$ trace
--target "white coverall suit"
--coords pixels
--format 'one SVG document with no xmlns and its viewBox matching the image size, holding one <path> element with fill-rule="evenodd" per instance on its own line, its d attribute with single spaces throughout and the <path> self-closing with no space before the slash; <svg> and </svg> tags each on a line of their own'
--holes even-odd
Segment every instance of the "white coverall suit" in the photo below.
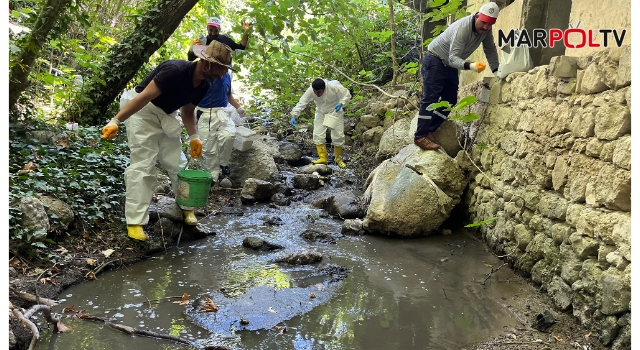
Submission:
<svg viewBox="0 0 640 350">
<path fill-rule="evenodd" d="M 170 114 L 165 113 L 162 109 L 150 102 L 139 111 L 125 121 L 126 129 L 130 151 L 130 164 L 126 169 L 124 175 L 126 190 L 125 217 L 128 225 L 146 225 L 149 220 L 148 210 L 157 180 L 156 161 L 159 161 L 161 165 L 167 172 L 171 182 L 173 192 L 178 194 L 178 181 L 177 174 L 186 164 L 187 160 L 182 151 L 181 133 L 182 127 L 180 122 L 177 118 L 177 110 Z M 121 108 L 138 94 L 133 90 L 124 92 L 120 102 Z M 193 207 L 180 206 L 184 210 L 192 210 Z"/>
<path fill-rule="evenodd" d="M 198 124 L 198 131 L 200 136 L 203 141 L 202 150 L 202 156 L 205 170 L 213 175 L 213 181 L 217 180 L 222 166 L 228 166 L 233 148 L 236 131 L 236 126 L 232 118 L 232 113 L 235 113 L 235 108 L 231 107 L 224 107 L 208 108 L 196 107 L 196 111 L 202 111 Z"/>
<path fill-rule="evenodd" d="M 314 122 L 313 139 L 314 145 L 321 145 L 326 143 L 326 135 L 327 127 L 323 125 L 325 114 L 334 113 L 339 118 L 338 125 L 333 129 L 331 129 L 331 137 L 333 146 L 341 146 L 345 143 L 344 124 L 343 117 L 344 113 L 343 109 L 335 113 L 335 107 L 339 102 L 344 106 L 350 101 L 351 95 L 348 89 L 341 85 L 339 81 L 335 80 L 329 81 L 325 80 L 325 92 L 319 97 L 315 95 L 312 87 L 309 87 L 305 92 L 291 112 L 292 116 L 297 117 L 312 100 L 316 102 L 316 108 Z"/>
</svg>

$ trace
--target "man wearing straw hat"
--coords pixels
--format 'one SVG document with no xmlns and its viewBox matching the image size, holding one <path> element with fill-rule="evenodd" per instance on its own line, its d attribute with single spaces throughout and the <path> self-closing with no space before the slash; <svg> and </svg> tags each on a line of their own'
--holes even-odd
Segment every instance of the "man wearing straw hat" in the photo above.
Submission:
<svg viewBox="0 0 640 350">
<path fill-rule="evenodd" d="M 296 119 L 308 104 L 313 100 L 316 104 L 316 110 L 314 119 L 313 140 L 320 158 L 312 162 L 315 164 L 327 164 L 327 157 L 326 136 L 327 126 L 324 125 L 325 115 L 330 114 L 338 118 L 337 125 L 331 129 L 331 137 L 334 148 L 334 162 L 341 168 L 347 168 L 342 159 L 342 147 L 345 140 L 343 116 L 344 112 L 342 107 L 350 101 L 351 95 L 348 89 L 343 86 L 336 80 L 329 81 L 319 78 L 314 80 L 311 86 L 305 92 L 291 112 L 290 124 L 295 128 L 296 126 Z"/>
<path fill-rule="evenodd" d="M 112 139 L 117 136 L 118 124 L 126 121 L 128 142 L 130 150 L 130 164 L 125 171 L 126 198 L 125 213 L 129 238 L 144 241 L 148 238 L 142 227 L 149 221 L 148 210 L 156 181 L 156 159 L 166 170 L 171 180 L 173 192 L 177 193 L 177 173 L 185 163 L 182 155 L 180 134 L 182 129 L 180 123 L 176 118 L 177 110 L 181 109 L 181 118 L 190 138 L 191 157 L 198 158 L 202 152 L 202 143 L 199 138 L 194 110 L 207 91 L 210 82 L 226 74 L 230 68 L 231 48 L 217 41 L 213 41 L 210 45 L 195 45 L 193 51 L 200 60 L 193 62 L 182 60 L 168 60 L 163 62 L 146 76 L 134 90 L 123 93 L 122 108 L 102 130 L 103 139 Z M 196 225 L 197 221 L 192 208 L 182 207 L 185 223 L 189 225 Z"/>
</svg>

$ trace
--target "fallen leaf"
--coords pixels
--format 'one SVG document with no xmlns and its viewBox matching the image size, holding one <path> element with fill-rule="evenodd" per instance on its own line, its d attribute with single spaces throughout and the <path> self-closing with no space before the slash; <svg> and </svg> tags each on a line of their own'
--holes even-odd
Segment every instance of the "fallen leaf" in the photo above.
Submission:
<svg viewBox="0 0 640 350">
<path fill-rule="evenodd" d="M 50 272 L 51 271 L 55 273 L 59 273 L 62 271 L 55 266 L 53 266 L 50 268 Z"/>
<path fill-rule="evenodd" d="M 13 256 L 9 261 L 10 266 L 17 267 L 21 264 L 21 263 L 18 257 L 17 256 Z"/>
<path fill-rule="evenodd" d="M 32 162 L 26 163 L 23 167 L 22 171 L 25 172 L 32 172 L 36 170 L 37 170 L 37 166 Z"/>
<path fill-rule="evenodd" d="M 98 279 L 97 278 L 94 272 L 92 271 L 88 272 L 85 276 L 85 278 L 92 280 Z"/>
<path fill-rule="evenodd" d="M 27 276 L 31 277 L 34 276 L 38 276 L 42 274 L 46 270 L 39 268 L 35 268 L 35 269 L 30 271 L 30 272 Z"/>
<path fill-rule="evenodd" d="M 57 328 L 58 332 L 62 333 L 67 332 L 69 331 L 68 327 L 66 327 L 63 323 L 59 321 L 56 326 L 57 326 Z"/>
<path fill-rule="evenodd" d="M 79 311 L 75 314 L 72 317 L 81 319 L 89 317 L 89 313 L 88 315 L 85 310 L 80 310 L 82 311 Z"/>
<path fill-rule="evenodd" d="M 48 282 L 52 284 L 52 285 L 56 285 L 57 283 L 53 280 L 52 279 L 47 277 L 48 278 L 41 278 L 40 281 L 42 284 L 46 284 Z"/>
<path fill-rule="evenodd" d="M 310 293 L 310 298 L 316 298 L 316 295 L 314 293 Z"/>
<path fill-rule="evenodd" d="M 68 139 L 65 138 L 65 139 L 58 140 L 55 144 L 63 148 L 66 148 L 68 143 Z"/>
<path fill-rule="evenodd" d="M 325 286 L 322 284 L 317 284 L 315 285 L 314 286 L 314 287 L 321 291 L 325 289 Z"/>
<path fill-rule="evenodd" d="M 269 312 L 273 313 L 277 313 L 278 311 L 274 309 L 270 306 L 268 309 Z"/>
<path fill-rule="evenodd" d="M 592 335 L 592 332 L 587 333 L 589 334 L 584 335 L 584 338 L 587 339 Z"/>
<path fill-rule="evenodd" d="M 558 336 L 554 336 L 555 340 L 559 342 L 561 342 L 564 340 Z"/>
<path fill-rule="evenodd" d="M 103 251 L 102 250 L 102 254 L 107 258 L 109 258 L 110 255 L 114 252 L 116 251 L 112 249 L 108 249 Z"/>
<path fill-rule="evenodd" d="M 13 309 L 13 303 L 12 305 L 11 301 L 9 301 L 9 308 L 12 309 Z"/>
<path fill-rule="evenodd" d="M 83 236 L 82 234 L 83 238 L 88 238 L 90 235 L 88 231 L 84 231 Z"/>
<path fill-rule="evenodd" d="M 286 326 L 275 326 L 273 329 L 273 330 L 278 331 L 279 334 L 281 335 L 285 333 L 287 329 Z"/>
<path fill-rule="evenodd" d="M 61 254 L 65 254 L 69 251 L 64 247 L 61 246 L 54 251 L 56 251 L 60 253 Z"/>
<path fill-rule="evenodd" d="M 493 268 L 493 265 L 489 264 L 486 264 L 485 262 L 485 266 L 491 268 Z"/>
<path fill-rule="evenodd" d="M 176 301 L 172 302 L 181 305 L 187 305 L 189 302 L 189 297 L 187 293 L 184 293 L 181 300 L 180 301 Z"/>
<path fill-rule="evenodd" d="M 218 310 L 218 308 L 210 297 L 206 296 L 204 298 L 205 301 L 205 305 L 201 305 L 201 311 L 206 312 L 217 312 Z"/>
<path fill-rule="evenodd" d="M 95 265 L 97 261 L 95 259 L 87 258 L 86 261 L 87 265 L 93 266 Z"/>
<path fill-rule="evenodd" d="M 72 306 L 69 306 L 63 309 L 63 313 L 74 311 L 75 307 L 75 305 L 70 305 Z"/>
</svg>

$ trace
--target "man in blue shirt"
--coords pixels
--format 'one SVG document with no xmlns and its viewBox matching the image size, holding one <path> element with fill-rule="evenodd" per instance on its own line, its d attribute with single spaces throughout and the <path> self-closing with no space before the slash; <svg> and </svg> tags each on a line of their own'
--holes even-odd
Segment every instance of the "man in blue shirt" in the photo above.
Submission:
<svg viewBox="0 0 640 350">
<path fill-rule="evenodd" d="M 246 113 L 231 93 L 231 79 L 228 73 L 220 78 L 216 78 L 210 84 L 209 89 L 196 108 L 196 114 L 198 129 L 203 141 L 203 148 L 202 155 L 205 170 L 211 173 L 214 179 L 218 179 L 221 172 L 225 176 L 231 174 L 228 165 L 232 153 L 236 130 L 236 126 L 232 118 L 232 114 L 236 112 L 244 120 Z M 229 103 L 235 110 L 228 107 Z"/>
</svg>

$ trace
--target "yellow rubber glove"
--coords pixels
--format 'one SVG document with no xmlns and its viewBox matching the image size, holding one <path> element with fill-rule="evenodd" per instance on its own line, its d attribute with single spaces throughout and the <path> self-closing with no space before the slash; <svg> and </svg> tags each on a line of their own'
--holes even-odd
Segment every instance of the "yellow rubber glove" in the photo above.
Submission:
<svg viewBox="0 0 640 350">
<path fill-rule="evenodd" d="M 201 41 L 199 39 L 195 39 L 193 42 L 193 45 L 201 45 Z"/>
<path fill-rule="evenodd" d="M 190 136 L 190 150 L 191 148 L 190 154 L 192 158 L 198 158 L 201 156 L 202 152 L 202 143 L 200 139 L 199 138 L 198 134 L 195 134 Z"/>
<path fill-rule="evenodd" d="M 110 121 L 102 130 L 102 138 L 105 139 L 113 139 L 117 136 L 118 132 L 118 125 L 120 121 L 114 117 Z"/>
<path fill-rule="evenodd" d="M 470 64 L 470 69 L 478 73 L 480 73 L 486 68 L 486 64 L 482 62 L 476 62 Z"/>
</svg>

